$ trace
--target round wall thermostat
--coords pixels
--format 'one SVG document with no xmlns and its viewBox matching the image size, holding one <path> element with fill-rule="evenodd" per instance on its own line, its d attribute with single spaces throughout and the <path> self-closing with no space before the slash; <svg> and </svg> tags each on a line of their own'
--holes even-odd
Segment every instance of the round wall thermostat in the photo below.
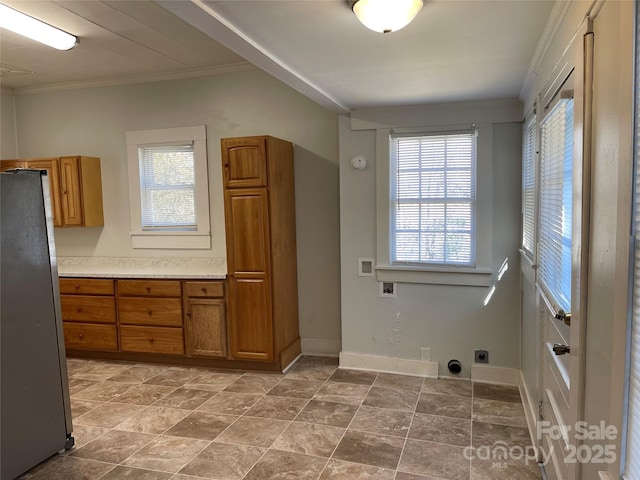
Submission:
<svg viewBox="0 0 640 480">
<path fill-rule="evenodd" d="M 366 167 L 367 162 L 366 161 L 365 157 L 361 155 L 355 155 L 351 160 L 351 164 L 354 169 L 360 170 L 364 170 Z"/>
</svg>

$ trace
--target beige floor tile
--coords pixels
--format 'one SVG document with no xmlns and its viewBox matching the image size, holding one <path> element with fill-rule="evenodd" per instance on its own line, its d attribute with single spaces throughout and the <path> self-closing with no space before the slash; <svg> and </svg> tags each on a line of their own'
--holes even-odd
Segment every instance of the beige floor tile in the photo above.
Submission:
<svg viewBox="0 0 640 480">
<path fill-rule="evenodd" d="M 316 480 L 326 465 L 327 459 L 289 452 L 284 452 L 273 450 L 269 450 L 258 462 L 245 477 L 244 480 Z"/>
<path fill-rule="evenodd" d="M 473 403 L 473 411 L 472 420 L 481 422 L 524 427 L 528 427 L 523 407 L 521 403 L 505 402 L 493 400 L 487 400 L 479 398 L 474 398 Z"/>
<path fill-rule="evenodd" d="M 253 417 L 241 417 L 217 438 L 218 441 L 227 443 L 251 445 L 268 448 L 284 430 L 290 422 L 286 421 Z"/>
<path fill-rule="evenodd" d="M 256 404 L 246 411 L 245 416 L 251 416 L 284 420 L 293 420 L 308 403 L 306 399 L 291 398 L 272 396 L 263 396 Z"/>
<path fill-rule="evenodd" d="M 473 394 L 474 398 L 481 398 L 489 400 L 493 400 L 516 403 L 521 403 L 521 399 L 518 387 L 514 386 L 499 385 L 478 383 L 473 383 Z"/>
<path fill-rule="evenodd" d="M 211 412 L 221 413 L 233 415 L 242 415 L 252 407 L 263 396 L 259 395 L 254 395 L 221 391 L 200 406 L 197 410 Z"/>
<path fill-rule="evenodd" d="M 329 458 L 345 433 L 345 429 L 321 425 L 297 422 L 292 422 L 287 428 L 276 440 L 271 446 L 272 449 L 287 451 Z"/>
<path fill-rule="evenodd" d="M 135 414 L 141 411 L 143 407 L 137 405 L 123 404 L 113 402 L 109 402 L 101 405 L 74 420 L 74 424 L 89 426 L 95 426 L 113 428 Z"/>
<path fill-rule="evenodd" d="M 421 413 L 444 416 L 469 419 L 471 418 L 471 399 L 467 398 L 435 394 L 421 393 L 415 411 Z"/>
<path fill-rule="evenodd" d="M 213 440 L 239 417 L 223 414 L 196 411 L 191 413 L 164 433 L 167 435 L 192 438 L 207 440 Z"/>
<path fill-rule="evenodd" d="M 337 460 L 330 460 L 323 472 L 319 480 L 353 480 L 357 479 L 370 480 L 394 480 L 395 470 L 385 469 L 366 465 L 358 464 Z"/>
<path fill-rule="evenodd" d="M 104 476 L 99 479 L 102 480 L 168 480 L 172 478 L 172 474 L 155 471 L 119 466 L 109 472 Z"/>
<path fill-rule="evenodd" d="M 413 417 L 413 413 L 408 411 L 399 411 L 372 407 L 362 406 L 358 411 L 355 417 L 349 427 L 350 430 L 355 430 L 373 433 L 405 437 L 409 431 L 409 429 Z"/>
<path fill-rule="evenodd" d="M 471 420 L 431 415 L 415 413 L 408 436 L 409 438 L 466 447 L 471 445 Z"/>
<path fill-rule="evenodd" d="M 70 456 L 89 459 L 109 463 L 118 464 L 140 449 L 154 439 L 156 435 L 111 430 L 103 435 L 84 446 L 72 452 Z"/>
<path fill-rule="evenodd" d="M 357 406 L 348 404 L 317 400 L 312 399 L 304 408 L 296 418 L 297 421 L 327 425 L 338 427 L 347 427 L 351 422 L 358 408 Z"/>
<path fill-rule="evenodd" d="M 132 388 L 116 398 L 117 403 L 124 403 L 140 405 L 149 405 L 153 404 L 176 390 L 176 387 L 143 384 L 133 386 Z"/>
<path fill-rule="evenodd" d="M 182 469 L 179 473 L 215 480 L 241 480 L 262 456 L 266 450 L 259 447 L 243 445 L 235 445 L 216 442 L 213 442 Z"/>
<path fill-rule="evenodd" d="M 472 398 L 472 384 L 469 380 L 447 379 L 441 379 L 425 378 L 422 387 L 422 392 L 432 394 L 438 394 Z"/>
<path fill-rule="evenodd" d="M 362 385 L 372 385 L 376 379 L 377 375 L 376 373 L 366 372 L 354 370 L 338 369 L 332 375 L 329 380 L 333 382 L 341 382 L 357 384 Z"/>
<path fill-rule="evenodd" d="M 115 467 L 115 465 L 84 459 L 65 456 L 47 466 L 31 477 L 30 480 L 96 480 Z"/>
<path fill-rule="evenodd" d="M 190 413 L 188 410 L 178 409 L 166 407 L 162 407 L 150 406 L 132 416 L 115 427 L 118 430 L 143 433 L 158 434 L 162 433 L 177 423 Z"/>
<path fill-rule="evenodd" d="M 422 377 L 418 377 L 385 373 L 379 373 L 373 385 L 375 387 L 389 388 L 394 389 L 407 390 L 415 392 L 420 392 L 424 380 Z"/>
<path fill-rule="evenodd" d="M 208 446 L 209 442 L 203 440 L 199 440 L 180 437 L 160 436 L 123 462 L 124 465 L 137 468 L 153 470 L 172 473 L 176 473 L 200 453 L 205 448 Z"/>
<path fill-rule="evenodd" d="M 361 432 L 348 430 L 345 434 L 333 455 L 332 458 L 357 463 L 365 464 L 388 469 L 396 469 L 401 455 L 404 443 L 404 439 L 398 437 Z"/>
<path fill-rule="evenodd" d="M 408 439 L 402 454 L 398 468 L 398 471 L 402 472 L 451 480 L 465 480 L 469 479 L 470 471 L 470 461 L 465 455 L 465 448 L 418 440 Z"/>
<path fill-rule="evenodd" d="M 117 399 L 121 395 L 132 388 L 134 385 L 121 383 L 104 381 L 105 382 L 100 382 L 85 389 L 74 395 L 73 398 L 93 401 L 104 402 Z"/>
<path fill-rule="evenodd" d="M 362 385 L 338 382 L 327 381 L 318 391 L 313 398 L 316 400 L 340 403 L 345 403 L 355 405 L 360 405 L 370 390 L 370 387 L 366 385 Z"/>
<path fill-rule="evenodd" d="M 281 378 L 279 377 L 248 375 L 244 375 L 223 389 L 224 392 L 240 393 L 256 395 L 264 395 L 276 385 L 280 382 Z"/>
<path fill-rule="evenodd" d="M 417 392 L 405 390 L 401 390 L 389 388 L 382 388 L 373 386 L 362 404 L 374 407 L 414 412 L 419 395 Z"/>
<path fill-rule="evenodd" d="M 302 380 L 284 378 L 268 392 L 268 395 L 286 397 L 309 399 L 313 397 L 313 396 L 324 383 L 320 381 Z"/>
<path fill-rule="evenodd" d="M 333 365 L 329 365 L 318 363 L 300 363 L 292 368 L 286 375 L 285 378 L 304 380 L 325 381 L 336 371 L 337 367 Z"/>
<path fill-rule="evenodd" d="M 198 407 L 216 394 L 216 392 L 193 389 L 186 387 L 181 387 L 156 402 L 153 406 L 160 406 L 192 410 Z"/>
</svg>

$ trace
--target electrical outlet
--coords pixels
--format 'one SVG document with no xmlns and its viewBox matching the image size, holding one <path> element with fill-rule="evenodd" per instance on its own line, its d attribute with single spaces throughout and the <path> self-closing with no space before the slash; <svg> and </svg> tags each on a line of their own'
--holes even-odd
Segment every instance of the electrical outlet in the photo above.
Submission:
<svg viewBox="0 0 640 480">
<path fill-rule="evenodd" d="M 486 350 L 475 350 L 475 363 L 489 363 L 489 352 Z"/>
</svg>

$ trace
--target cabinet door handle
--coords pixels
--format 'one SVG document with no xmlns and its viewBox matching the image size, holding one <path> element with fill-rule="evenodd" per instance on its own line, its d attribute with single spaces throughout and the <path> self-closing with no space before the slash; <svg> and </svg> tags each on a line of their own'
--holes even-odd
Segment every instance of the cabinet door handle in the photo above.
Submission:
<svg viewBox="0 0 640 480">
<path fill-rule="evenodd" d="M 149 294 L 151 292 L 151 288 L 150 287 L 146 287 L 146 292 Z"/>
<path fill-rule="evenodd" d="M 202 289 L 201 287 L 202 292 L 205 294 L 207 294 L 207 289 L 203 287 Z"/>
<path fill-rule="evenodd" d="M 193 315 L 191 313 L 191 311 L 188 311 L 186 312 L 187 316 L 191 317 L 189 316 Z"/>
<path fill-rule="evenodd" d="M 153 312 L 151 309 L 147 309 L 147 312 L 149 316 L 152 316 Z"/>
<path fill-rule="evenodd" d="M 83 339 L 84 338 L 84 334 L 80 333 L 79 335 L 79 339 Z"/>
<path fill-rule="evenodd" d="M 77 310 L 77 313 L 82 313 L 82 308 L 79 307 L 75 310 Z"/>
<path fill-rule="evenodd" d="M 154 339 L 152 338 L 148 338 L 148 340 L 150 343 L 154 343 Z"/>
</svg>

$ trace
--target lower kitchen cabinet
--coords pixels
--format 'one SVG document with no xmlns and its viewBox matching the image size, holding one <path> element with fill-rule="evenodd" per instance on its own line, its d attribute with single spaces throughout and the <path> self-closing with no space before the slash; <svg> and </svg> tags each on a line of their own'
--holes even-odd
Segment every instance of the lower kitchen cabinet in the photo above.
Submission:
<svg viewBox="0 0 640 480">
<path fill-rule="evenodd" d="M 114 351 L 116 351 L 118 346 L 117 337 L 117 330 L 115 325 L 102 325 L 83 323 L 79 323 L 63 322 L 65 345 L 67 349 Z"/>
<path fill-rule="evenodd" d="M 120 327 L 122 350 L 130 352 L 140 352 L 179 355 L 184 354 L 183 333 L 182 329 L 165 327 L 155 327 L 133 326 L 124 325 Z"/>
<path fill-rule="evenodd" d="M 224 295 L 224 282 L 185 282 L 185 347 L 187 356 L 227 358 L 227 338 L 226 317 Z"/>
</svg>

